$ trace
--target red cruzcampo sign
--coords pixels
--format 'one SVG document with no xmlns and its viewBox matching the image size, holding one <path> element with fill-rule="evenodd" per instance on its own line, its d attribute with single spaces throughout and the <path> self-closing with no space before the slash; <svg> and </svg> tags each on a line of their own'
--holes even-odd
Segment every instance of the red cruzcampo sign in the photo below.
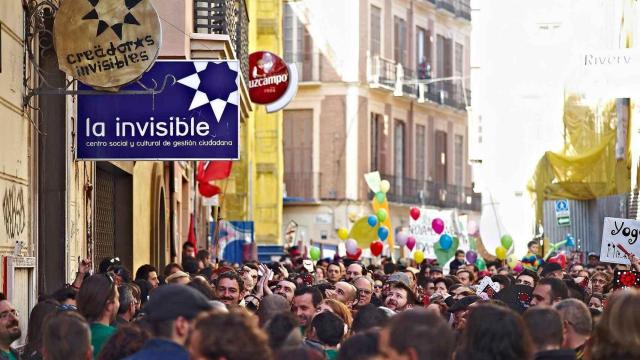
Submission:
<svg viewBox="0 0 640 360">
<path fill-rule="evenodd" d="M 282 60 L 279 56 L 267 51 L 258 51 L 249 55 L 249 95 L 252 102 L 266 106 L 267 112 L 273 112 L 281 109 L 289 103 L 297 91 L 298 75 L 295 65 L 289 65 Z"/>
</svg>

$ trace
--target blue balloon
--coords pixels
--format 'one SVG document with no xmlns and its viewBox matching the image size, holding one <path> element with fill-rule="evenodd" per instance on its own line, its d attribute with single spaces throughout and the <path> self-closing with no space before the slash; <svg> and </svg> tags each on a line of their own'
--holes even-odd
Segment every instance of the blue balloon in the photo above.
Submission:
<svg viewBox="0 0 640 360">
<path fill-rule="evenodd" d="M 451 236 L 447 234 L 443 234 L 442 236 L 441 234 L 439 241 L 440 247 L 444 250 L 448 250 L 452 245 L 453 244 L 453 240 Z"/>
<path fill-rule="evenodd" d="M 572 247 L 575 246 L 574 238 L 571 234 L 567 234 L 565 237 L 566 243 L 564 244 L 568 247 Z"/>
<path fill-rule="evenodd" d="M 377 217 L 375 215 L 371 215 L 369 216 L 368 217 L 368 223 L 371 227 L 375 227 L 377 225 L 378 221 Z"/>
<path fill-rule="evenodd" d="M 378 236 L 382 241 L 386 240 L 389 234 L 389 230 L 384 226 L 381 226 L 378 230 Z"/>
</svg>

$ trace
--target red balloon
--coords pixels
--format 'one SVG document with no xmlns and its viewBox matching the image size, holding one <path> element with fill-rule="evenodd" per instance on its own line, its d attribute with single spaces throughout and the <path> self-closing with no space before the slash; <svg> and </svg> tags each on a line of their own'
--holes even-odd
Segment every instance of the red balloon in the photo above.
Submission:
<svg viewBox="0 0 640 360">
<path fill-rule="evenodd" d="M 358 260 L 360 257 L 362 253 L 362 249 L 358 248 L 357 248 L 356 252 L 352 254 L 347 253 L 347 257 L 352 260 Z"/>
<path fill-rule="evenodd" d="M 410 216 L 415 220 L 416 220 L 420 217 L 421 213 L 419 208 L 414 207 L 410 209 Z"/>
<path fill-rule="evenodd" d="M 548 262 L 552 263 L 556 263 L 560 265 L 564 270 L 567 262 L 566 255 L 562 253 L 561 253 L 553 257 L 549 258 L 548 261 Z"/>
<path fill-rule="evenodd" d="M 378 241 L 375 241 L 370 244 L 370 248 L 372 255 L 377 256 L 378 256 L 382 253 L 383 249 L 383 245 L 382 242 Z"/>
<path fill-rule="evenodd" d="M 219 187 L 205 182 L 199 182 L 198 185 L 198 189 L 201 195 L 205 197 L 211 197 L 220 193 L 221 191 Z"/>
</svg>

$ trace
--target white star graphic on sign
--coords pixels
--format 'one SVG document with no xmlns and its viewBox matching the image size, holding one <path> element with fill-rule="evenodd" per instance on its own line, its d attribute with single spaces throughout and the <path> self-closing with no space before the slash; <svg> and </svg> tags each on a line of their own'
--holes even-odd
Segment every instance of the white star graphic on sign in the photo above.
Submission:
<svg viewBox="0 0 640 360">
<path fill-rule="evenodd" d="M 197 61 L 193 63 L 196 72 L 178 80 L 177 82 L 192 89 L 196 90 L 189 108 L 191 110 L 207 104 L 210 104 L 217 121 L 219 123 L 227 103 L 229 103 L 237 106 L 239 103 L 239 94 L 237 90 L 230 93 L 226 99 L 216 98 L 211 100 L 206 93 L 200 90 L 200 86 L 202 82 L 199 74 L 206 69 L 208 65 L 208 62 L 202 61 Z M 237 73 L 238 71 L 238 63 L 233 61 L 228 62 L 229 69 Z M 238 77 L 236 77 L 236 86 L 239 82 Z M 218 65 L 221 61 L 214 61 Z"/>
</svg>

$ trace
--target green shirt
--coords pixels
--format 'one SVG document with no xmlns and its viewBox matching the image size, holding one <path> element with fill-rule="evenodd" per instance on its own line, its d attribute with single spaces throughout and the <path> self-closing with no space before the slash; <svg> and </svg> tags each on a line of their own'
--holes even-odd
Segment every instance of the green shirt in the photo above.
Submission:
<svg viewBox="0 0 640 360">
<path fill-rule="evenodd" d="M 337 359 L 338 355 L 338 351 L 334 349 L 326 349 L 325 352 L 326 358 L 329 360 L 333 360 Z"/>
<path fill-rule="evenodd" d="M 104 345 L 112 335 L 116 332 L 117 328 L 97 323 L 93 323 L 90 325 L 91 335 L 91 343 L 93 347 L 93 355 L 94 359 L 97 357 L 101 350 Z"/>
<path fill-rule="evenodd" d="M 5 359 L 12 360 L 17 360 L 17 359 L 13 353 L 14 352 L 8 351 L 10 352 L 2 352 L 2 354 L 7 358 Z"/>
</svg>

